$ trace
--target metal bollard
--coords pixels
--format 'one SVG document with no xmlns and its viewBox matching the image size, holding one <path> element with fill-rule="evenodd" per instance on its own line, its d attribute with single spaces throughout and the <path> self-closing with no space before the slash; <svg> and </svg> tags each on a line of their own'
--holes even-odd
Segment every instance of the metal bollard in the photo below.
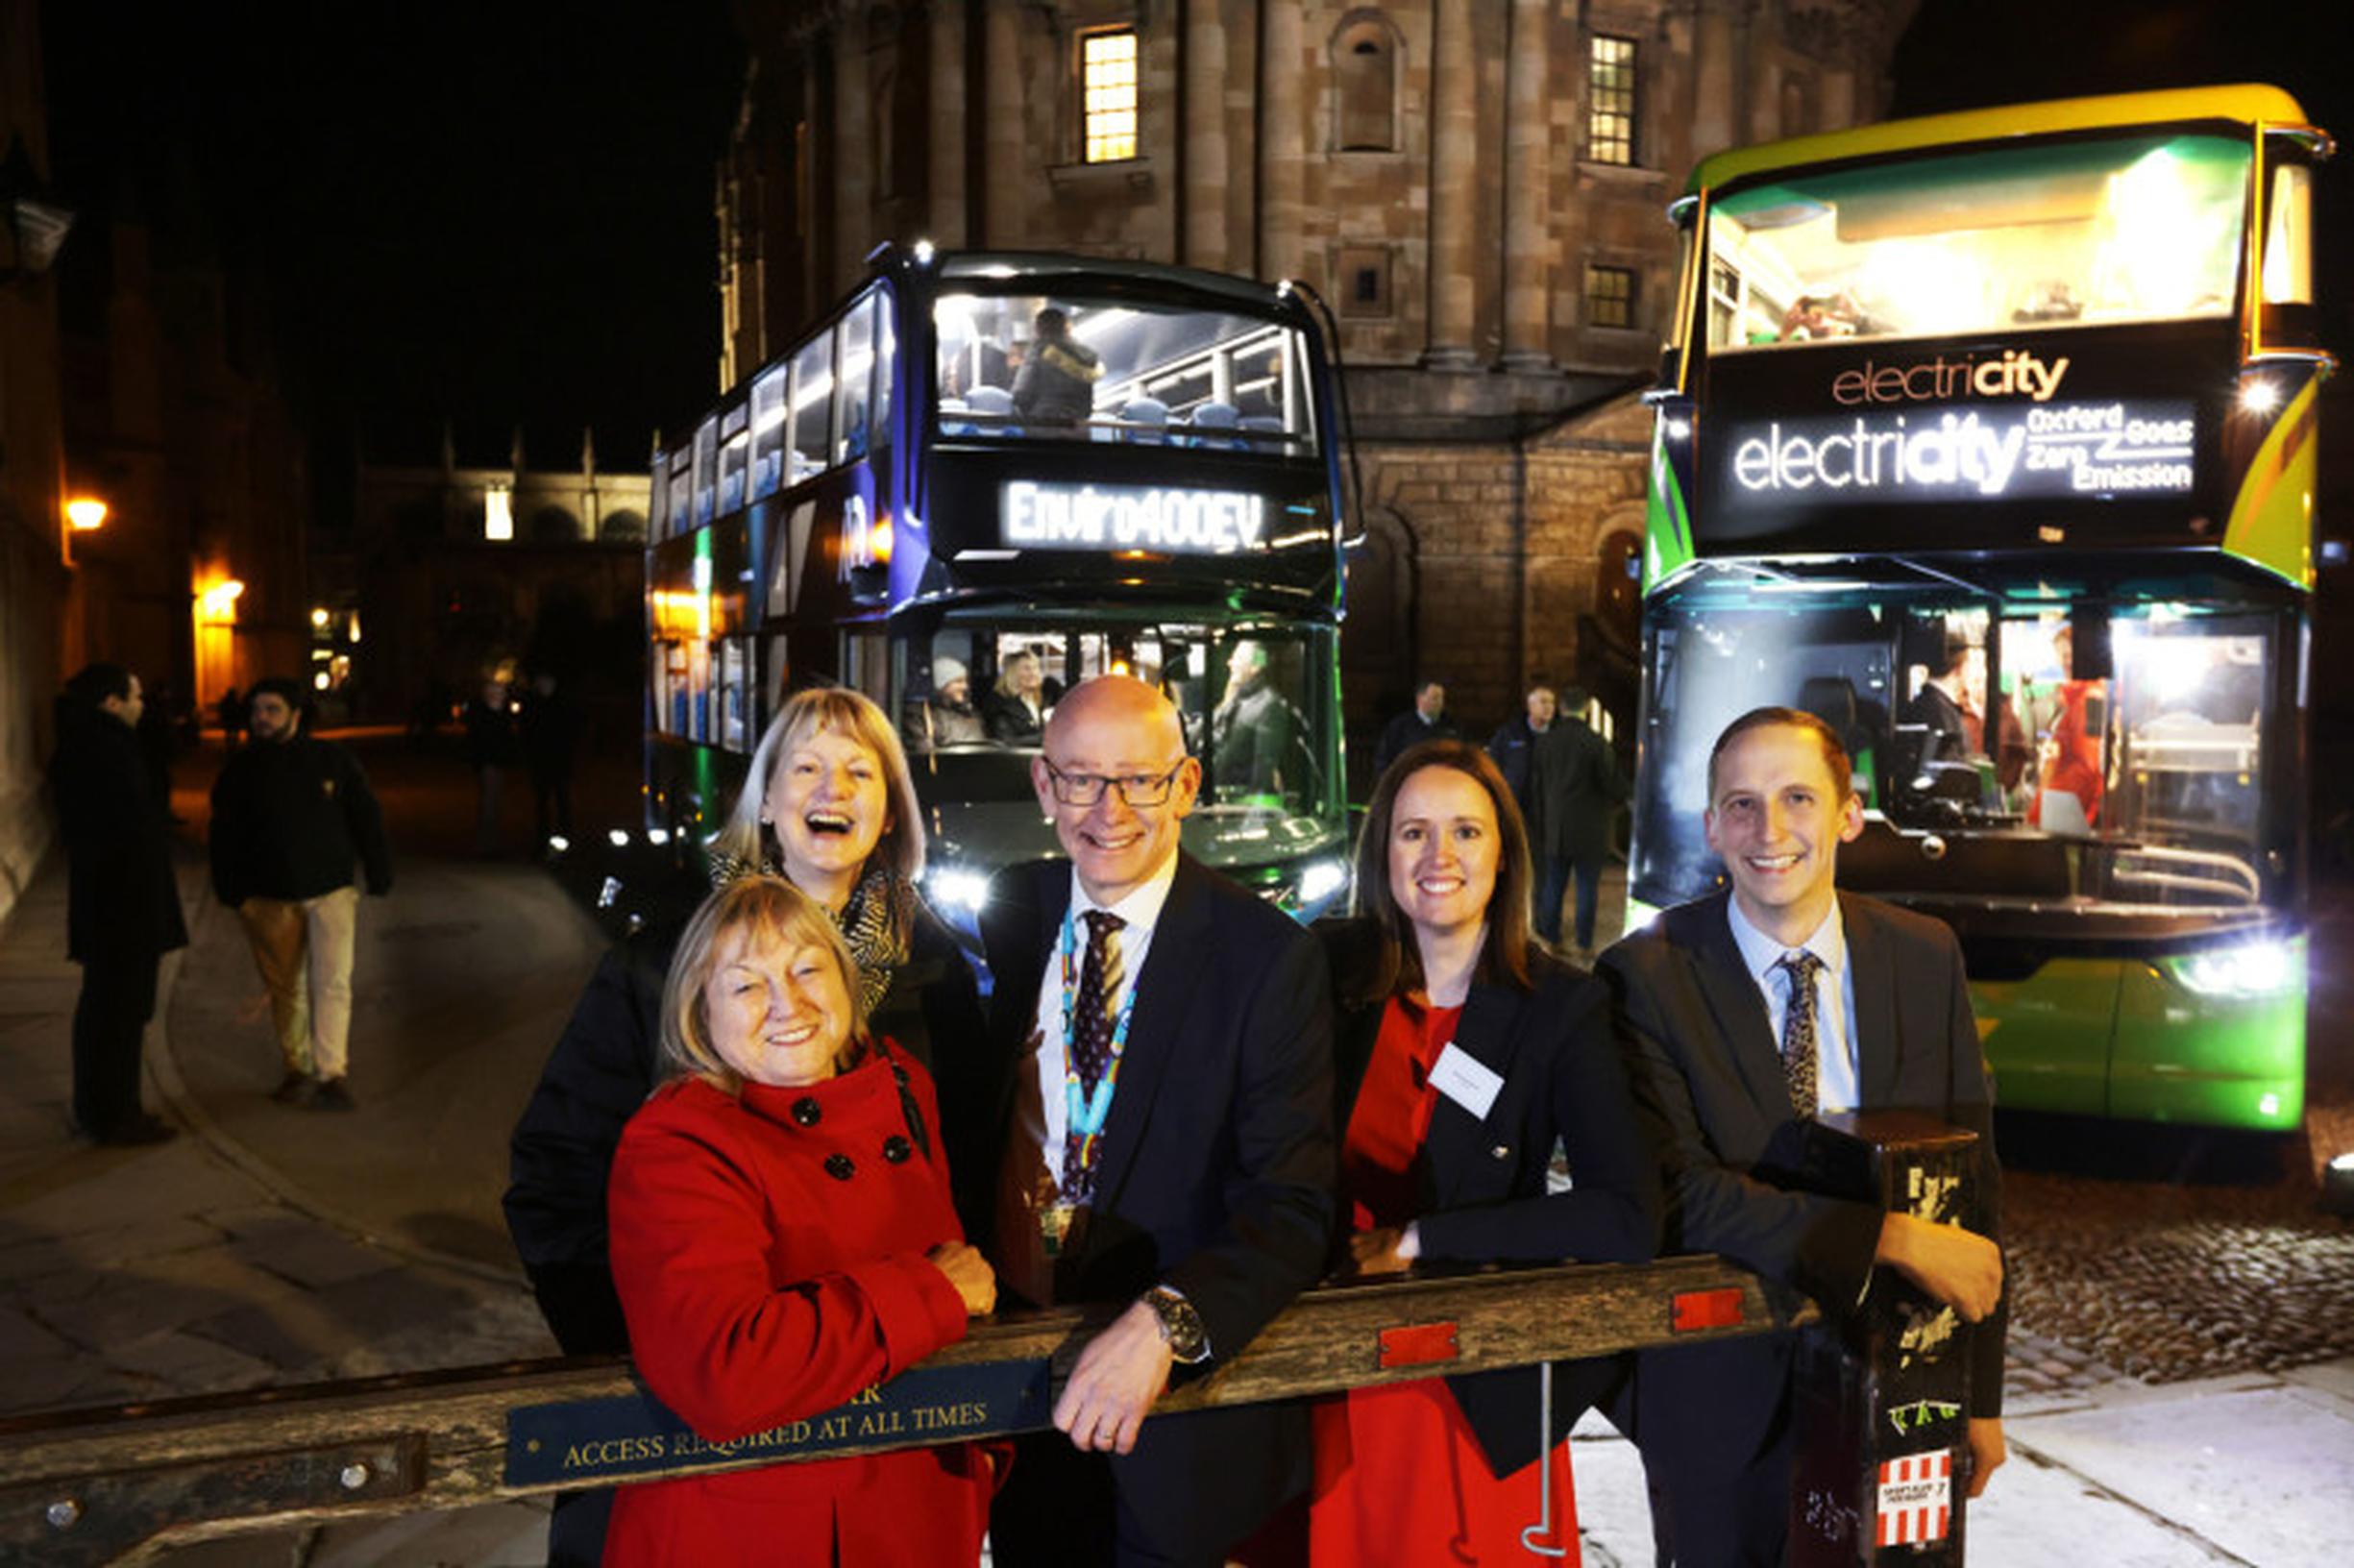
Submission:
<svg viewBox="0 0 2354 1568">
<path fill-rule="evenodd" d="M 1794 1465 L 1788 1560 L 1792 1568 L 1958 1568 L 1964 1559 L 1972 1343 L 1960 1318 L 1888 1269 L 1880 1269 L 1859 1310 L 1802 1331 L 1793 1368 Z M 1970 1212 L 1975 1135 L 1913 1113 L 1879 1112 L 1822 1117 L 1813 1129 L 1808 1160 L 1814 1186 L 1935 1221 L 1959 1221 Z"/>
</svg>

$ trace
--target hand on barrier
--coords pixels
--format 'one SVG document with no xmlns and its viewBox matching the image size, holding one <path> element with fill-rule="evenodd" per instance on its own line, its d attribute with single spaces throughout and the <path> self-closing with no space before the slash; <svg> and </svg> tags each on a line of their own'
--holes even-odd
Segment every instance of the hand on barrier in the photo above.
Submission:
<svg viewBox="0 0 2354 1568">
<path fill-rule="evenodd" d="M 1978 1322 L 1992 1312 L 2000 1296 L 2002 1282 L 2001 1251 L 1993 1241 L 1954 1225 L 1930 1223 L 1901 1213 L 1890 1213 L 1882 1225 L 1875 1261 L 1893 1265 L 1927 1295 L 1954 1309 L 1966 1321 Z"/>
<path fill-rule="evenodd" d="M 1150 1303 L 1140 1301 L 1133 1304 L 1085 1347 L 1054 1409 L 1053 1423 L 1080 1449 L 1128 1454 L 1133 1450 L 1141 1422 L 1167 1384 L 1174 1358 Z"/>
<path fill-rule="evenodd" d="M 963 1300 L 969 1316 L 983 1316 L 993 1311 L 996 1295 L 996 1286 L 993 1268 L 978 1250 L 965 1242 L 949 1242 L 934 1247 L 926 1255 L 928 1260 L 943 1272 Z"/>
</svg>

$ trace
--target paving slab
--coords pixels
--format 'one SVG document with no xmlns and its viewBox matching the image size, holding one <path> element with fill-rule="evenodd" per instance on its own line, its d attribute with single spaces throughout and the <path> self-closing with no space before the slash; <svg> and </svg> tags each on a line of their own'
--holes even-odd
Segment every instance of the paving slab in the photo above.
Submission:
<svg viewBox="0 0 2354 1568">
<path fill-rule="evenodd" d="M 2346 1531 L 2354 1514 L 2354 1423 L 2342 1410 L 2302 1398 L 2290 1385 L 2250 1386 L 2232 1379 L 2230 1387 L 2174 1384 L 2164 1398 L 2108 1402 L 2098 1409 L 2017 1420 L 2007 1429 L 2015 1449 L 2031 1453 L 2226 1556 L 2205 1560 L 2243 1561 L 2269 1568 L 2335 1568 L 2347 1560 Z M 2106 1537 L 2084 1528 L 2081 1512 L 2068 1517 L 2072 1539 L 2103 1541 L 2103 1560 L 2108 1562 Z M 2007 1564 L 2014 1559 L 1998 1555 L 1986 1560 Z"/>
</svg>

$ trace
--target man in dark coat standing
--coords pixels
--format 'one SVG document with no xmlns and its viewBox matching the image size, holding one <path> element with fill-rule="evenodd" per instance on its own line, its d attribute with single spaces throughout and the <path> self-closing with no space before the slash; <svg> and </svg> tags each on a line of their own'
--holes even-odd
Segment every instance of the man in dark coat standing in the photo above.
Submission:
<svg viewBox="0 0 2354 1568">
<path fill-rule="evenodd" d="M 996 878 L 982 925 L 993 974 L 993 1090 L 965 1097 L 997 1107 L 998 1169 L 964 1171 L 960 1202 L 1008 1291 L 1041 1304 L 1097 1304 L 1119 1311 L 1078 1358 L 1054 1410 L 1055 1431 L 1020 1439 L 1018 1459 L 993 1513 L 993 1553 L 1001 1568 L 1067 1563 L 1215 1565 L 1310 1476 L 1306 1409 L 1291 1404 L 1146 1417 L 1172 1377 L 1223 1365 L 1321 1271 L 1328 1244 L 1335 1171 L 1329 983 L 1320 943 L 1278 911 L 1179 851 L 1180 827 L 1202 785 L 1174 707 L 1148 684 L 1106 675 L 1076 686 L 1057 707 L 1031 772 L 1068 860 L 1013 867 Z"/>
<path fill-rule="evenodd" d="M 269 991 L 286 1073 L 272 1097 L 312 1110 L 350 1111 L 355 1104 L 346 1084 L 358 896 L 354 866 L 364 862 L 367 891 L 379 896 L 391 891 L 393 872 L 379 802 L 356 760 L 341 747 L 309 734 L 302 689 L 289 679 L 255 682 L 250 698 L 251 743 L 227 763 L 212 790 L 211 866 L 215 895 L 242 919 L 262 978 Z"/>
<path fill-rule="evenodd" d="M 2004 1349 L 1998 1167 L 1992 1139 L 1990 1088 L 1956 940 L 1941 922 L 1834 888 L 1837 849 L 1864 830 L 1848 757 L 1835 733 L 1813 714 L 1765 707 L 1734 721 L 1709 758 L 1706 841 L 1725 863 L 1730 889 L 1673 908 L 1602 957 L 1617 1001 L 1633 1090 L 1659 1126 L 1670 1209 L 1666 1251 L 1718 1252 L 1838 1314 L 1861 1301 L 1876 1267 L 1889 1266 L 1969 1323 L 1973 1400 L 1954 1472 L 1976 1497 L 2006 1454 L 2000 1418 Z M 1613 1413 L 1643 1452 L 1663 1563 L 1770 1568 L 1783 1561 L 1790 1516 L 1792 1334 L 1640 1353 L 1631 1410 Z M 1974 1206 L 1955 1225 L 1811 1190 L 1797 1181 L 1806 1126 L 1820 1111 L 1915 1109 L 1978 1134 Z"/>
<path fill-rule="evenodd" d="M 144 706 L 139 677 L 117 664 L 89 664 L 69 681 L 56 707 L 60 743 L 48 775 L 68 862 L 68 956 L 83 967 L 84 979 L 73 1020 L 74 1115 L 77 1125 L 103 1145 L 125 1146 L 160 1142 L 177 1130 L 140 1108 L 138 1078 L 143 1032 L 155 1010 L 160 956 L 187 944 L 161 806 L 153 798 L 135 729 Z"/>
<path fill-rule="evenodd" d="M 1398 756 L 1424 741 L 1460 738 L 1456 724 L 1445 717 L 1445 684 L 1436 678 L 1427 678 L 1416 685 L 1413 708 L 1393 718 L 1385 728 L 1375 752 L 1369 788 Z"/>
<path fill-rule="evenodd" d="M 1487 746 L 1512 790 L 1528 826 L 1536 874 L 1534 923 L 1537 935 L 1551 944 L 1560 942 L 1562 902 L 1574 869 L 1579 879 L 1576 937 L 1582 951 L 1592 947 L 1602 869 L 1607 846 L 1611 813 L 1621 794 L 1615 765 L 1606 744 L 1579 718 L 1562 719 L 1554 688 L 1540 681 L 1528 689 L 1525 715 L 1500 727 Z M 1585 695 L 1573 687 L 1574 712 L 1582 713 Z"/>
</svg>

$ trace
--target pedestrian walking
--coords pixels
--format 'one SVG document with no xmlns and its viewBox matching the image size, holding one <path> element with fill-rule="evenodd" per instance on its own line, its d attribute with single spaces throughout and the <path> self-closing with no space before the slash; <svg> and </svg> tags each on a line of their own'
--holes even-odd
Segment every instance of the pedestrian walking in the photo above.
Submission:
<svg viewBox="0 0 2354 1568">
<path fill-rule="evenodd" d="M 156 1006 L 158 972 L 162 954 L 187 945 L 187 935 L 172 870 L 166 827 L 151 788 L 135 731 L 145 706 L 139 676 L 119 665 L 93 662 L 72 677 L 55 705 L 60 742 L 48 772 L 68 865 L 68 956 L 84 969 L 72 1027 L 73 1115 L 79 1129 L 106 1146 L 131 1146 L 161 1142 L 177 1130 L 141 1108 L 138 1082 L 142 1036 Z"/>
<path fill-rule="evenodd" d="M 355 863 L 364 864 L 367 893 L 380 896 L 392 888 L 393 871 L 380 806 L 357 761 L 342 747 L 310 734 L 301 687 L 286 679 L 265 679 L 253 686 L 248 719 L 253 741 L 227 763 L 212 791 L 211 866 L 214 894 L 243 920 L 258 970 L 268 989 L 285 1072 L 272 1097 L 313 1110 L 353 1110 L 346 1079 L 358 897 Z"/>
</svg>

